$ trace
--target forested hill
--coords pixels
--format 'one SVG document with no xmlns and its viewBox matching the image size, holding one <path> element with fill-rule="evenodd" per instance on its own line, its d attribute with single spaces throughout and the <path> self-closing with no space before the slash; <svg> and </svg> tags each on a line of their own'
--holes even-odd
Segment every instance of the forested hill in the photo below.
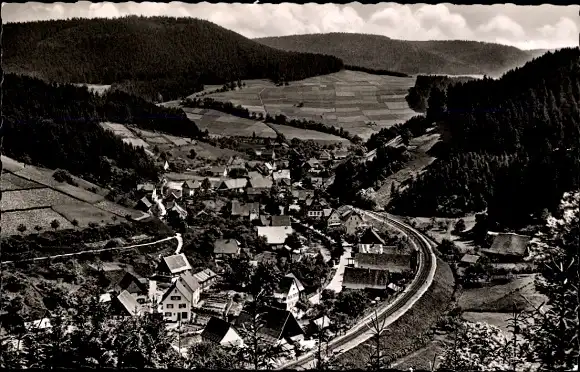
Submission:
<svg viewBox="0 0 580 372">
<path fill-rule="evenodd" d="M 397 71 L 409 74 L 442 74 L 461 75 L 470 74 L 485 75 L 500 75 L 511 68 L 517 67 L 532 59 L 537 54 L 531 54 L 516 48 L 504 45 L 469 41 L 410 41 L 398 40 L 378 35 L 346 33 L 330 33 L 324 34 L 294 35 L 290 36 L 261 38 L 255 40 L 265 45 L 283 50 L 305 52 L 316 52 L 335 56 L 342 59 L 345 64 L 377 69 Z"/>
<path fill-rule="evenodd" d="M 286 52 L 268 47 L 207 21 L 190 18 L 148 17 L 129 16 L 115 19 L 80 19 L 44 21 L 25 23 L 9 23 L 3 25 L 3 57 L 2 66 L 5 71 L 30 74 L 53 81 L 61 82 L 103 84 L 123 83 L 122 87 L 147 98 L 157 98 L 159 93 L 164 100 L 176 99 L 200 89 L 202 84 L 220 84 L 239 79 L 267 78 L 274 80 L 295 80 L 338 71 L 344 66 L 339 58 L 315 54 Z"/>
<path fill-rule="evenodd" d="M 188 119 L 181 109 L 163 108 L 122 92 L 110 91 L 101 96 L 92 93 L 85 87 L 79 87 L 68 84 L 49 84 L 39 79 L 11 74 L 5 74 L 3 85 L 3 124 L 2 128 L 3 142 L 3 154 L 21 161 L 54 169 L 60 168 L 99 184 L 125 190 L 133 188 L 139 179 L 156 179 L 158 171 L 150 157 L 140 148 L 136 148 L 123 142 L 111 132 L 104 130 L 98 123 L 102 121 L 133 124 L 145 129 L 164 131 L 169 133 L 195 138 L 202 135 L 196 125 Z"/>
<path fill-rule="evenodd" d="M 405 189 L 391 203 L 391 210 L 396 213 L 428 216 L 433 214 L 452 216 L 487 209 L 489 219 L 504 226 L 515 226 L 528 223 L 554 209 L 564 192 L 580 188 L 580 50 L 576 47 L 546 54 L 506 74 L 499 80 L 488 79 L 471 81 L 450 86 L 446 92 L 436 89 L 432 90 L 427 113 L 428 119 L 437 122 L 445 139 L 437 161 Z"/>
</svg>

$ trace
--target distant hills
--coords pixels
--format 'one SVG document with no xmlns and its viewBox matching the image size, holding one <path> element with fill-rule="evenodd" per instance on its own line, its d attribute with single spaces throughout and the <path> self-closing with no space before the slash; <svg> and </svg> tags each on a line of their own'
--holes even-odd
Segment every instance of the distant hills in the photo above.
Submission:
<svg viewBox="0 0 580 372">
<path fill-rule="evenodd" d="M 190 18 L 146 17 L 131 16 L 117 19 L 79 19 L 3 24 L 3 55 L 2 66 L 5 72 L 21 73 L 59 82 L 101 84 L 111 84 L 122 87 L 127 91 L 150 99 L 165 100 L 176 99 L 201 89 L 202 84 L 220 84 L 239 79 L 267 78 L 276 81 L 297 80 L 338 71 L 343 67 L 342 61 L 335 57 L 304 53 L 286 52 L 271 48 L 207 21 Z"/>
<path fill-rule="evenodd" d="M 377 69 L 396 71 L 409 74 L 483 75 L 498 76 L 510 69 L 521 66 L 526 62 L 543 53 L 538 50 L 528 52 L 510 46 L 472 41 L 408 41 L 392 39 L 384 36 L 365 34 L 343 33 L 330 33 L 326 34 L 294 35 L 293 36 L 260 38 L 254 40 L 265 45 L 282 50 L 303 52 L 320 53 L 335 56 L 343 60 L 345 64 Z"/>
</svg>

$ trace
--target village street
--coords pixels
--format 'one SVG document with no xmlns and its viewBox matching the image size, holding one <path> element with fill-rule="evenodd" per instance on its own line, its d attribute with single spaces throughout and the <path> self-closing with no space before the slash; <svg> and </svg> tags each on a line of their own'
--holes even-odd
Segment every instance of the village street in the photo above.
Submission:
<svg viewBox="0 0 580 372">
<path fill-rule="evenodd" d="M 342 292 L 342 285 L 344 274 L 345 268 L 351 255 L 351 247 L 345 247 L 344 253 L 341 255 L 338 266 L 334 275 L 331 281 L 325 288 L 333 291 L 337 293 Z M 320 292 L 309 298 L 309 301 L 313 304 L 318 304 L 320 301 Z"/>
</svg>

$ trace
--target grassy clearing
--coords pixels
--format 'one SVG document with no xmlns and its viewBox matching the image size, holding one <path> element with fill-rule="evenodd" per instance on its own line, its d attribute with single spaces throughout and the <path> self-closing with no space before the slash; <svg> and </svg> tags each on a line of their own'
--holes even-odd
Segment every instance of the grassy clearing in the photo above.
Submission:
<svg viewBox="0 0 580 372">
<path fill-rule="evenodd" d="M 114 203 L 107 200 L 103 200 L 93 205 L 96 207 L 105 211 L 116 215 L 123 218 L 128 215 L 134 218 L 141 217 L 142 213 L 138 211 L 126 208 L 120 205 Z"/>
<path fill-rule="evenodd" d="M 17 229 L 20 224 L 22 224 L 27 227 L 25 234 L 27 234 L 35 232 L 35 226 L 39 226 L 44 230 L 49 230 L 53 228 L 50 225 L 53 220 L 57 220 L 60 225 L 58 229 L 68 229 L 73 227 L 72 224 L 58 213 L 49 208 L 39 208 L 30 210 L 7 212 L 2 212 L 1 227 L 1 233 L 5 236 L 19 234 Z"/>
<path fill-rule="evenodd" d="M 88 203 L 79 202 L 77 203 L 72 203 L 52 206 L 52 209 L 62 215 L 70 222 L 77 220 L 79 224 L 79 227 L 87 227 L 91 223 L 101 224 L 108 223 L 112 223 L 119 218 L 111 213 L 95 207 Z"/>
<path fill-rule="evenodd" d="M 1 203 L 1 208 L 2 212 L 16 210 L 49 207 L 56 204 L 63 204 L 71 198 L 64 194 L 48 188 L 39 188 L 37 189 L 11 191 L 3 192 Z"/>
<path fill-rule="evenodd" d="M 43 188 L 44 186 L 35 182 L 17 176 L 11 173 L 2 173 L 0 180 L 0 189 L 2 192 L 7 191 L 11 191 L 28 189 L 37 188 Z"/>
<path fill-rule="evenodd" d="M 414 85 L 414 79 L 373 75 L 361 72 L 345 71 L 328 75 L 315 77 L 296 82 L 292 82 L 290 86 L 276 87 L 271 82 L 257 81 L 246 81 L 247 86 L 240 90 L 211 94 L 212 98 L 241 105 L 255 112 L 263 112 L 263 104 L 270 114 L 281 113 L 288 117 L 313 120 L 329 125 L 341 127 L 366 139 L 373 133 L 386 126 L 379 125 L 368 128 L 365 123 L 372 121 L 372 117 L 361 111 L 380 110 L 384 114 L 396 114 L 399 121 L 403 122 L 415 114 L 408 106 L 404 98 L 409 88 Z M 349 111 L 348 120 L 342 120 L 326 115 Z M 351 106 L 364 106 L 362 108 Z"/>
<path fill-rule="evenodd" d="M 428 333 L 435 325 L 438 319 L 446 313 L 453 296 L 455 283 L 452 271 L 446 263 L 438 259 L 437 268 L 432 286 L 425 294 L 411 309 L 389 327 L 388 327 L 382 340 L 383 349 L 388 360 L 395 360 L 409 354 L 422 347 L 428 340 Z M 370 340 L 343 354 L 339 358 L 342 362 L 350 364 L 355 368 L 365 368 L 369 360 Z"/>
<path fill-rule="evenodd" d="M 431 365 L 437 357 L 442 355 L 445 349 L 445 345 L 439 340 L 431 342 L 425 347 L 405 357 L 398 361 L 392 367 L 402 371 L 409 370 L 412 368 L 416 370 L 422 370 L 431 371 Z"/>
</svg>

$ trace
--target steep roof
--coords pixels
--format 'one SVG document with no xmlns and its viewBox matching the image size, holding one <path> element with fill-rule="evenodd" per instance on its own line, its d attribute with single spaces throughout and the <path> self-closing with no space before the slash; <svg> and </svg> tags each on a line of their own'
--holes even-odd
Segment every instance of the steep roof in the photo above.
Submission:
<svg viewBox="0 0 580 372">
<path fill-rule="evenodd" d="M 293 230 L 292 227 L 286 226 L 258 226 L 257 229 L 258 236 L 265 236 L 268 244 L 283 244 L 286 239 L 288 235 L 292 234 Z"/>
<path fill-rule="evenodd" d="M 211 269 L 208 268 L 194 274 L 193 275 L 198 281 L 198 282 L 202 283 L 207 281 L 218 276 L 216 273 L 211 270 Z"/>
<path fill-rule="evenodd" d="M 284 295 L 288 294 L 289 291 L 293 283 L 294 284 L 295 284 L 299 291 L 304 291 L 304 287 L 300 281 L 292 274 L 290 274 L 281 278 L 279 285 L 279 291 L 277 292 L 284 294 Z"/>
<path fill-rule="evenodd" d="M 258 330 L 258 332 L 265 342 L 273 344 L 282 339 L 286 335 L 292 337 L 296 335 L 304 333 L 294 316 L 289 311 L 269 306 L 260 311 L 262 312 L 261 321 L 262 325 Z M 239 329 L 251 321 L 251 313 L 244 309 L 236 320 L 235 324 Z"/>
<path fill-rule="evenodd" d="M 201 187 L 201 182 L 197 180 L 187 180 L 182 184 L 182 188 L 196 189 Z"/>
<path fill-rule="evenodd" d="M 162 258 L 172 274 L 177 274 L 183 271 L 187 270 L 191 270 L 192 268 L 188 261 L 186 257 L 183 253 L 166 257 Z"/>
<path fill-rule="evenodd" d="M 290 216 L 286 215 L 272 215 L 271 217 L 271 221 L 270 225 L 273 226 L 291 226 L 291 221 Z"/>
<path fill-rule="evenodd" d="M 380 237 L 375 229 L 371 227 L 370 227 L 364 231 L 361 235 L 359 239 L 359 244 L 385 244 L 385 241 Z"/>
<path fill-rule="evenodd" d="M 271 178 L 259 176 L 259 177 L 250 178 L 248 181 L 249 185 L 254 188 L 262 189 L 271 188 L 273 184 L 273 180 Z"/>
<path fill-rule="evenodd" d="M 261 178 L 263 177 L 261 173 L 256 171 L 250 171 L 249 173 L 248 171 L 247 177 L 248 179 L 255 178 Z"/>
<path fill-rule="evenodd" d="M 226 189 L 236 189 L 245 188 L 247 184 L 247 179 L 245 178 L 237 178 L 233 179 L 229 179 L 225 180 L 221 183 L 220 188 L 224 188 L 221 186 L 225 186 Z"/>
<path fill-rule="evenodd" d="M 182 296 L 186 298 L 188 302 L 192 299 L 194 292 L 185 279 L 178 278 L 178 279 L 173 281 L 171 285 L 167 288 L 162 297 L 160 301 L 161 302 L 165 301 L 176 289 Z"/>
<path fill-rule="evenodd" d="M 388 283 L 388 271 L 384 270 L 377 270 L 361 268 L 345 267 L 343 283 L 343 286 L 350 289 L 361 289 L 366 288 L 385 289 Z"/>
<path fill-rule="evenodd" d="M 240 248 L 240 244 L 237 240 L 233 239 L 219 239 L 214 242 L 214 247 L 213 254 L 235 254 L 239 253 Z"/>
<path fill-rule="evenodd" d="M 331 321 L 328 317 L 324 315 L 324 316 L 317 318 L 312 320 L 312 324 L 314 324 L 317 328 L 318 329 L 323 329 L 329 327 L 331 323 Z"/>
<path fill-rule="evenodd" d="M 120 305 L 122 309 L 126 311 L 130 315 L 138 315 L 140 312 L 140 306 L 137 302 L 135 298 L 128 291 L 124 290 L 115 298 L 115 304 Z"/>
<path fill-rule="evenodd" d="M 531 238 L 527 236 L 510 233 L 500 233 L 495 236 L 492 246 L 489 248 L 481 251 L 499 255 L 503 255 L 524 256 L 526 253 L 526 248 L 531 239 Z"/>
<path fill-rule="evenodd" d="M 360 268 L 381 269 L 387 270 L 391 272 L 402 272 L 411 268 L 411 255 L 382 254 L 370 253 L 356 253 L 354 258 Z"/>
<path fill-rule="evenodd" d="M 304 291 L 304 289 L 305 289 L 303 285 L 297 278 L 293 273 L 289 273 L 284 277 L 292 278 L 296 281 L 299 291 Z"/>
<path fill-rule="evenodd" d="M 215 343 L 221 343 L 221 342 L 232 327 L 231 324 L 219 318 L 212 316 L 206 325 L 201 334 L 201 338 L 202 338 Z"/>
<path fill-rule="evenodd" d="M 200 288 L 200 285 L 198 280 L 188 271 L 181 273 L 179 277 L 179 281 L 180 279 L 184 285 L 188 287 L 189 291 L 194 292 Z"/>
<path fill-rule="evenodd" d="M 147 293 L 148 289 L 146 285 L 140 281 L 138 277 L 132 273 L 126 272 L 122 279 L 118 282 L 117 286 L 120 291 L 126 290 L 129 294 L 138 293 Z"/>
</svg>

